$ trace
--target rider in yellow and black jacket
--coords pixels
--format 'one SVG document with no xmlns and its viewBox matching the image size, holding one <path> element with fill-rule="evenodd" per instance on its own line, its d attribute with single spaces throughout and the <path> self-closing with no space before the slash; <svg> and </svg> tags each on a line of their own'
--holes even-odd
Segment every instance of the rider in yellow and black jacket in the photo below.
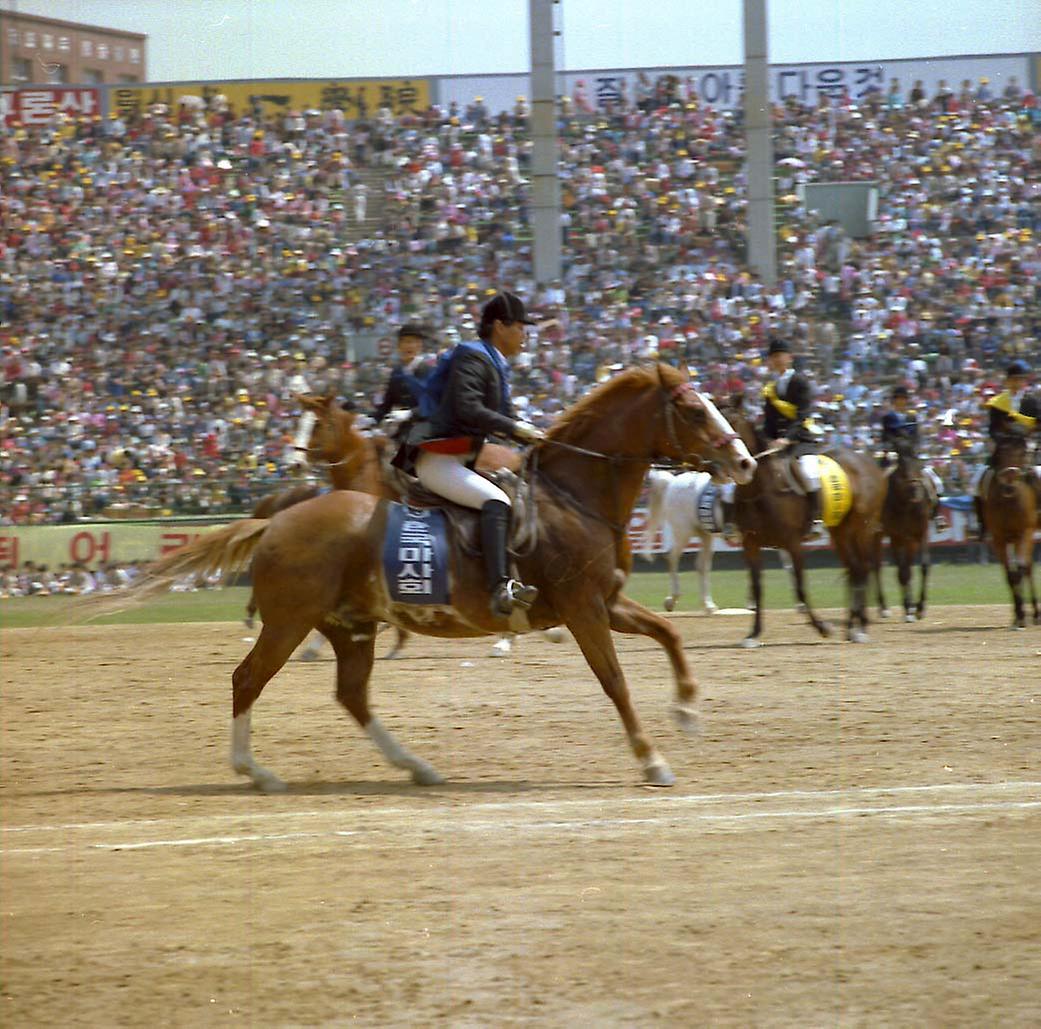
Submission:
<svg viewBox="0 0 1041 1029">
<path fill-rule="evenodd" d="M 810 503 L 811 523 L 806 536 L 811 537 L 823 534 L 824 528 L 821 518 L 820 476 L 818 458 L 821 448 L 818 435 L 811 430 L 811 413 L 814 397 L 814 389 L 809 379 L 792 368 L 793 357 L 789 343 L 781 339 L 771 339 L 767 355 L 767 365 L 773 375 L 763 389 L 764 433 L 771 447 L 784 447 L 797 461 Z"/>
<path fill-rule="evenodd" d="M 1027 391 L 1030 373 L 1029 365 L 1023 360 L 1015 360 L 1008 366 L 1004 391 L 988 399 L 984 405 L 988 413 L 988 435 L 996 442 L 1008 435 L 1028 435 L 1041 429 L 1041 402 Z M 983 522 L 982 516 L 985 475 L 986 471 L 995 467 L 996 447 L 985 467 L 980 469 L 975 481 L 974 500 L 981 539 Z M 1041 503 L 1041 486 L 1035 473 L 1030 479 Z"/>
</svg>

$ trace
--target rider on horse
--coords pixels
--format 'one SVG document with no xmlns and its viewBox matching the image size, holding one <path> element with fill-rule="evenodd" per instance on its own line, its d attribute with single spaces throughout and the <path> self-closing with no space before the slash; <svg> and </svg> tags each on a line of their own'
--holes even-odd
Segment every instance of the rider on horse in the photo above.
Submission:
<svg viewBox="0 0 1041 1029">
<path fill-rule="evenodd" d="M 401 326 L 397 335 L 398 361 L 392 369 L 380 403 L 373 412 L 373 421 L 378 425 L 393 412 L 398 411 L 411 415 L 418 406 L 423 387 L 423 381 L 430 374 L 431 368 L 423 359 L 423 345 L 429 334 L 422 326 L 412 323 Z M 398 425 L 392 434 L 397 435 Z"/>
<path fill-rule="evenodd" d="M 525 345 L 525 326 L 533 325 L 519 296 L 501 291 L 483 307 L 478 333 L 480 343 L 462 343 L 453 350 L 450 369 L 437 410 L 431 417 L 413 423 L 394 463 L 414 473 L 425 488 L 459 505 L 480 511 L 482 552 L 493 612 L 507 617 L 515 606 L 529 608 L 537 596 L 537 590 L 510 578 L 507 548 L 511 506 L 509 494 L 473 468 L 486 435 L 499 435 L 527 443 L 539 442 L 545 435 L 536 426 L 517 420 L 511 403 L 509 358 L 517 356 Z"/>
<path fill-rule="evenodd" d="M 909 409 L 910 397 L 908 388 L 904 385 L 897 385 L 892 392 L 892 407 L 883 417 L 881 425 L 881 446 L 884 453 L 880 462 L 883 467 L 890 465 L 890 451 L 905 449 L 910 456 L 916 456 L 919 439 L 919 426 L 915 413 Z M 930 499 L 930 515 L 935 519 L 939 518 L 939 498 L 943 483 L 930 465 L 922 464 L 925 487 Z"/>
<path fill-rule="evenodd" d="M 1015 360 L 1007 367 L 1005 390 L 987 400 L 984 405 L 989 415 L 988 435 L 996 442 L 1011 435 L 1024 437 L 1041 428 L 1041 404 L 1036 397 L 1026 392 L 1030 373 L 1029 365 L 1024 360 Z M 985 466 L 978 470 L 974 484 L 974 505 L 979 527 L 980 540 L 984 535 L 983 506 L 990 479 L 989 472 L 996 467 L 995 459 L 997 454 L 996 447 Z M 1041 503 L 1041 482 L 1037 473 L 1028 477 Z"/>
<path fill-rule="evenodd" d="M 771 448 L 786 448 L 792 457 L 798 459 L 798 466 L 810 507 L 809 527 L 804 537 L 811 538 L 824 534 L 821 504 L 821 485 L 818 458 L 821 449 L 818 435 L 811 426 L 811 408 L 814 392 L 810 379 L 792 368 L 793 357 L 789 343 L 782 339 L 775 338 L 770 341 L 766 361 L 773 378 L 763 387 L 764 409 L 763 430 Z"/>
</svg>

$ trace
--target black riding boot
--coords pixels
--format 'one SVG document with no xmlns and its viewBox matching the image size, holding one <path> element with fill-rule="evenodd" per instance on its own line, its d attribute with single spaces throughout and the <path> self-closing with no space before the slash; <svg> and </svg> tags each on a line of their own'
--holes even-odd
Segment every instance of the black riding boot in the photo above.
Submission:
<svg viewBox="0 0 1041 1029">
<path fill-rule="evenodd" d="M 486 581 L 491 597 L 491 610 L 495 614 L 509 617 L 515 606 L 527 609 L 535 602 L 538 592 L 535 587 L 527 586 L 509 577 L 507 545 L 510 517 L 510 507 L 502 502 L 493 500 L 485 503 L 481 509 L 481 544 L 486 573 Z"/>
<path fill-rule="evenodd" d="M 806 492 L 808 503 L 808 519 L 804 539 L 813 539 L 824 535 L 825 529 L 822 519 L 822 502 L 820 490 Z"/>
</svg>

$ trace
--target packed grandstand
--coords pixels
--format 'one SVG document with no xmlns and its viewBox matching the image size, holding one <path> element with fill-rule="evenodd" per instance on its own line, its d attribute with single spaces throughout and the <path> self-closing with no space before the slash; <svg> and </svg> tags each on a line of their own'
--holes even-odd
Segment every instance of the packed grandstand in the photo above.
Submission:
<svg viewBox="0 0 1041 1029">
<path fill-rule="evenodd" d="M 539 288 L 531 280 L 529 111 L 522 97 L 510 110 L 492 111 L 480 100 L 397 117 L 384 108 L 361 118 L 335 110 L 301 110 L 275 116 L 235 108 L 219 95 L 109 119 L 56 116 L 50 124 L 8 130 L 0 162 L 4 231 L 0 241 L 0 342 L 3 372 L 0 417 L 0 516 L 6 524 L 67 523 L 130 512 L 156 515 L 238 512 L 300 472 L 292 452 L 296 392 L 334 393 L 374 409 L 390 369 L 390 346 L 361 357 L 352 339 L 392 336 L 404 321 L 429 325 L 432 352 L 472 333 L 481 304 L 502 283 L 524 296 L 545 326 L 514 372 L 514 393 L 528 420 L 542 425 L 612 371 L 647 356 L 687 366 L 716 395 L 757 389 L 767 336 L 786 337 L 816 382 L 820 421 L 830 439 L 873 448 L 889 392 L 898 382 L 911 386 L 924 436 L 923 450 L 951 494 L 962 494 L 987 449 L 981 403 L 1013 356 L 1041 369 L 1041 113 L 1035 96 L 1011 79 L 995 94 L 986 79 L 904 95 L 897 83 L 854 101 L 846 95 L 776 106 L 774 140 L 781 254 L 778 285 L 767 289 L 744 264 L 746 192 L 741 114 L 698 103 L 679 80 L 664 76 L 640 94 L 594 110 L 582 95 L 566 98 L 559 112 L 565 277 Z M 876 232 L 859 240 L 803 209 L 798 185 L 821 180 L 876 180 L 880 188 Z"/>
</svg>

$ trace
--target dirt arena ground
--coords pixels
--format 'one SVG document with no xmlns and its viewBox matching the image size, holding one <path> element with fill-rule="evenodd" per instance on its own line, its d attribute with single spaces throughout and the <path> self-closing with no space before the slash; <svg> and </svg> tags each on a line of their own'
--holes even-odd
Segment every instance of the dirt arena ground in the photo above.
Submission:
<svg viewBox="0 0 1041 1029">
<path fill-rule="evenodd" d="M 0 1023 L 11 1027 L 59 1025 L 674 1026 L 1026 1026 L 1041 1023 L 1041 631 L 1009 632 L 1007 607 L 939 609 L 923 625 L 882 624 L 866 647 L 815 640 L 794 614 L 770 613 L 762 651 L 735 650 L 745 617 L 679 617 L 676 621 L 703 686 L 701 738 L 683 737 L 667 717 L 672 685 L 665 660 L 650 640 L 617 638 L 639 713 L 679 777 L 673 790 L 644 789 L 614 713 L 573 644 L 524 639 L 514 660 L 492 659 L 487 642 L 414 641 L 408 659 L 376 665 L 376 705 L 388 728 L 452 780 L 445 787 L 415 788 L 390 768 L 332 700 L 332 660 L 290 665 L 268 688 L 254 712 L 257 758 L 292 783 L 287 795 L 258 796 L 227 765 L 230 672 L 249 645 L 235 624 L 4 631 L 2 639 L 2 944 Z"/>
</svg>

